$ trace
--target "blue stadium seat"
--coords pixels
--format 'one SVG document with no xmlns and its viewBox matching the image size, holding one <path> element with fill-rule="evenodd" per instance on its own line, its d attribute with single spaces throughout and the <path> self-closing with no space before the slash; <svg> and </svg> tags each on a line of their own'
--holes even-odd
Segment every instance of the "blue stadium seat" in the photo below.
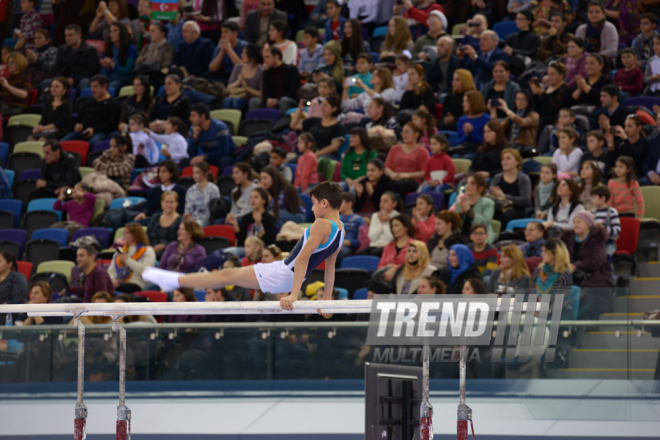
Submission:
<svg viewBox="0 0 660 440">
<path fill-rule="evenodd" d="M 25 170 L 21 172 L 19 176 L 19 180 L 37 180 L 40 178 L 41 170 L 39 169 L 31 169 L 29 170 Z"/>
<path fill-rule="evenodd" d="M 379 59 L 379 55 L 380 56 L 378 52 L 369 52 L 369 54 L 373 57 L 374 63 L 378 63 Z"/>
<path fill-rule="evenodd" d="M 524 228 L 531 222 L 535 221 L 539 221 L 538 219 L 534 218 L 528 218 L 524 219 L 518 219 L 509 221 L 506 226 L 506 230 L 508 231 L 512 231 L 516 228 Z"/>
<path fill-rule="evenodd" d="M 510 35 L 519 31 L 516 25 L 516 21 L 502 21 L 494 24 L 492 30 L 497 33 L 500 39 L 504 40 Z"/>
<path fill-rule="evenodd" d="M 441 210 L 443 206 L 444 202 L 444 194 L 440 193 L 434 193 L 428 192 L 426 193 L 412 193 L 406 195 L 405 203 L 406 205 L 416 203 L 416 198 L 423 194 L 430 196 L 433 200 L 437 210 Z"/>
<path fill-rule="evenodd" d="M 100 141 L 96 142 L 93 148 L 93 151 L 102 151 L 106 150 L 110 148 L 110 141 L 108 140 L 102 140 L 104 141 Z"/>
<path fill-rule="evenodd" d="M 1 164 L 0 166 L 5 167 L 6 167 L 8 155 L 9 148 L 9 144 L 4 142 L 0 142 L 0 158 Z"/>
<path fill-rule="evenodd" d="M 446 136 L 448 141 L 449 146 L 455 146 L 457 142 L 457 138 L 458 136 L 457 132 L 453 131 L 449 131 L 443 130 L 444 131 L 439 131 L 438 134 L 442 134 Z"/>
<path fill-rule="evenodd" d="M 20 251 L 18 256 L 17 254 L 17 259 L 21 259 L 24 251 L 24 247 L 27 239 L 27 232 L 22 229 L 5 229 L 0 231 L 0 240 L 7 240 L 17 242 L 20 247 Z"/>
<path fill-rule="evenodd" d="M 5 169 L 4 171 L 7 178 L 8 179 L 10 195 L 13 188 L 13 184 L 15 177 L 15 172 L 12 170 Z"/>
<path fill-rule="evenodd" d="M 98 241 L 104 250 L 108 245 L 110 238 L 110 229 L 101 227 L 89 227 L 87 228 L 80 229 L 74 232 L 72 239 L 74 241 L 81 237 L 88 236 L 94 236 Z"/>
<path fill-rule="evenodd" d="M 355 291 L 353 295 L 353 300 L 366 300 L 368 296 L 368 289 L 366 288 L 360 288 Z"/>
<path fill-rule="evenodd" d="M 20 222 L 23 203 L 19 200 L 9 199 L 0 199 L 0 210 L 5 211 L 12 212 L 14 215 L 15 224 L 15 228 L 18 228 Z"/>
<path fill-rule="evenodd" d="M 377 270 L 377 267 L 380 261 L 380 258 L 373 256 L 359 255 L 357 256 L 351 256 L 347 257 L 342 261 L 341 268 L 353 268 L 364 269 L 373 272 Z"/>
<path fill-rule="evenodd" d="M 33 200 L 28 203 L 27 212 L 38 211 L 51 211 L 56 212 L 60 221 L 61 221 L 62 213 L 61 211 L 55 211 L 53 208 L 53 204 L 58 200 L 55 198 L 44 198 L 42 199 L 37 199 Z"/>
<path fill-rule="evenodd" d="M 388 26 L 382 26 L 375 28 L 372 34 L 372 38 L 385 37 L 387 36 L 388 28 Z"/>
<path fill-rule="evenodd" d="M 262 109 L 249 110 L 246 114 L 245 120 L 256 119 L 266 119 L 272 121 L 274 124 L 281 117 L 281 113 L 279 109 L 271 109 L 266 108 Z"/>
<path fill-rule="evenodd" d="M 68 245 L 68 236 L 69 234 L 67 230 L 62 228 L 47 228 L 45 229 L 39 229 L 34 231 L 32 235 L 31 240 L 52 240 L 57 242 L 63 247 Z"/>
<path fill-rule="evenodd" d="M 195 298 L 196 296 L 197 301 L 201 302 L 205 302 L 206 292 L 205 290 L 194 290 Z"/>
<path fill-rule="evenodd" d="M 128 199 L 131 203 L 130 207 L 139 203 L 147 201 L 146 200 L 146 199 L 142 197 L 130 196 L 128 197 L 123 197 L 115 199 L 111 202 L 109 209 L 111 210 L 116 209 L 120 209 L 124 207 L 124 202 Z"/>
<path fill-rule="evenodd" d="M 300 194 L 300 197 L 304 204 L 307 217 L 307 222 L 313 222 L 315 218 L 314 219 L 314 215 L 312 211 L 312 201 L 310 197 L 306 194 Z"/>
</svg>

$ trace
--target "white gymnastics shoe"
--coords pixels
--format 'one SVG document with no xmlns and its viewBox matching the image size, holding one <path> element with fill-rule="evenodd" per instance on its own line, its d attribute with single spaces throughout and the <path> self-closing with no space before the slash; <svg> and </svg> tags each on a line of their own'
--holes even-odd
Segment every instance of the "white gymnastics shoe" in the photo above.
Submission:
<svg viewBox="0 0 660 440">
<path fill-rule="evenodd" d="M 179 288 L 179 278 L 182 274 L 152 267 L 148 267 L 143 271 L 142 278 L 146 281 L 159 285 L 165 292 L 171 292 Z"/>
</svg>

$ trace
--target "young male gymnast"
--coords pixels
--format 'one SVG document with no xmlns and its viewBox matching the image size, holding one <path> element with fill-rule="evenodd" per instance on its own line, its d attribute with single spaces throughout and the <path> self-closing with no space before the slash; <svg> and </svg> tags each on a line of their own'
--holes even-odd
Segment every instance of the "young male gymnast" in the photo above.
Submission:
<svg viewBox="0 0 660 440">
<path fill-rule="evenodd" d="M 231 284 L 250 289 L 258 289 L 270 293 L 291 293 L 280 300 L 281 307 L 286 310 L 293 311 L 293 303 L 297 300 L 304 280 L 322 262 L 326 260 L 324 300 L 331 300 L 334 287 L 336 257 L 344 242 L 344 227 L 338 211 L 342 203 L 340 186 L 334 182 L 322 182 L 311 190 L 312 210 L 316 218 L 313 224 L 305 230 L 304 234 L 286 259 L 266 264 L 259 263 L 252 266 L 225 269 L 215 272 L 184 275 L 178 273 L 150 267 L 144 270 L 142 277 L 145 281 L 157 284 L 166 291 L 171 291 L 181 287 L 200 289 L 212 288 L 218 289 Z"/>
</svg>

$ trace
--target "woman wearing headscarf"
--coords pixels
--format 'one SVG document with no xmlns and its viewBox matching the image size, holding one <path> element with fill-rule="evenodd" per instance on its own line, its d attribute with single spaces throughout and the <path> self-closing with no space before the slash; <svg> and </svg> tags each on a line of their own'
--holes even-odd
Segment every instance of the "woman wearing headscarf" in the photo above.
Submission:
<svg viewBox="0 0 660 440">
<path fill-rule="evenodd" d="M 481 275 L 474 263 L 474 256 L 467 246 L 461 244 L 457 244 L 450 247 L 449 254 L 447 258 L 448 262 L 448 266 L 444 269 L 440 271 L 436 271 L 433 275 L 447 286 L 446 294 L 461 294 L 466 279 L 475 278 L 481 279 Z"/>
<path fill-rule="evenodd" d="M 337 40 L 332 40 L 324 45 L 323 53 L 323 57 L 325 64 L 318 67 L 319 71 L 328 75 L 334 79 L 336 88 L 339 95 L 342 95 L 343 87 L 344 77 L 348 75 L 343 63 L 341 44 Z"/>
<path fill-rule="evenodd" d="M 408 245 L 405 262 L 397 271 L 394 278 L 394 290 L 396 294 L 411 294 L 416 291 L 421 279 L 426 276 L 429 276 L 438 269 L 434 266 L 430 265 L 430 258 L 427 246 L 422 242 L 418 240 L 414 240 Z"/>
</svg>

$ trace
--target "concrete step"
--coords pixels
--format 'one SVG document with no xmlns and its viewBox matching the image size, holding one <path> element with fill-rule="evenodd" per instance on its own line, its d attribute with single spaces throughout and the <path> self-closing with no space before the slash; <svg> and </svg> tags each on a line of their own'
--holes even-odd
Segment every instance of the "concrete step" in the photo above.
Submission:
<svg viewBox="0 0 660 440">
<path fill-rule="evenodd" d="M 622 380 L 628 379 L 628 375 L 630 374 L 630 378 L 636 380 L 652 380 L 654 376 L 654 370 L 646 369 L 636 369 L 629 371 L 626 369 L 618 369 L 613 371 L 610 369 L 586 368 L 565 368 L 567 369 L 546 370 L 547 377 L 555 379 L 598 379 L 605 380 L 607 379 Z"/>
<path fill-rule="evenodd" d="M 660 308 L 660 288 L 655 295 L 631 295 L 627 297 L 614 297 L 613 311 L 619 313 L 643 313 Z"/>
</svg>

